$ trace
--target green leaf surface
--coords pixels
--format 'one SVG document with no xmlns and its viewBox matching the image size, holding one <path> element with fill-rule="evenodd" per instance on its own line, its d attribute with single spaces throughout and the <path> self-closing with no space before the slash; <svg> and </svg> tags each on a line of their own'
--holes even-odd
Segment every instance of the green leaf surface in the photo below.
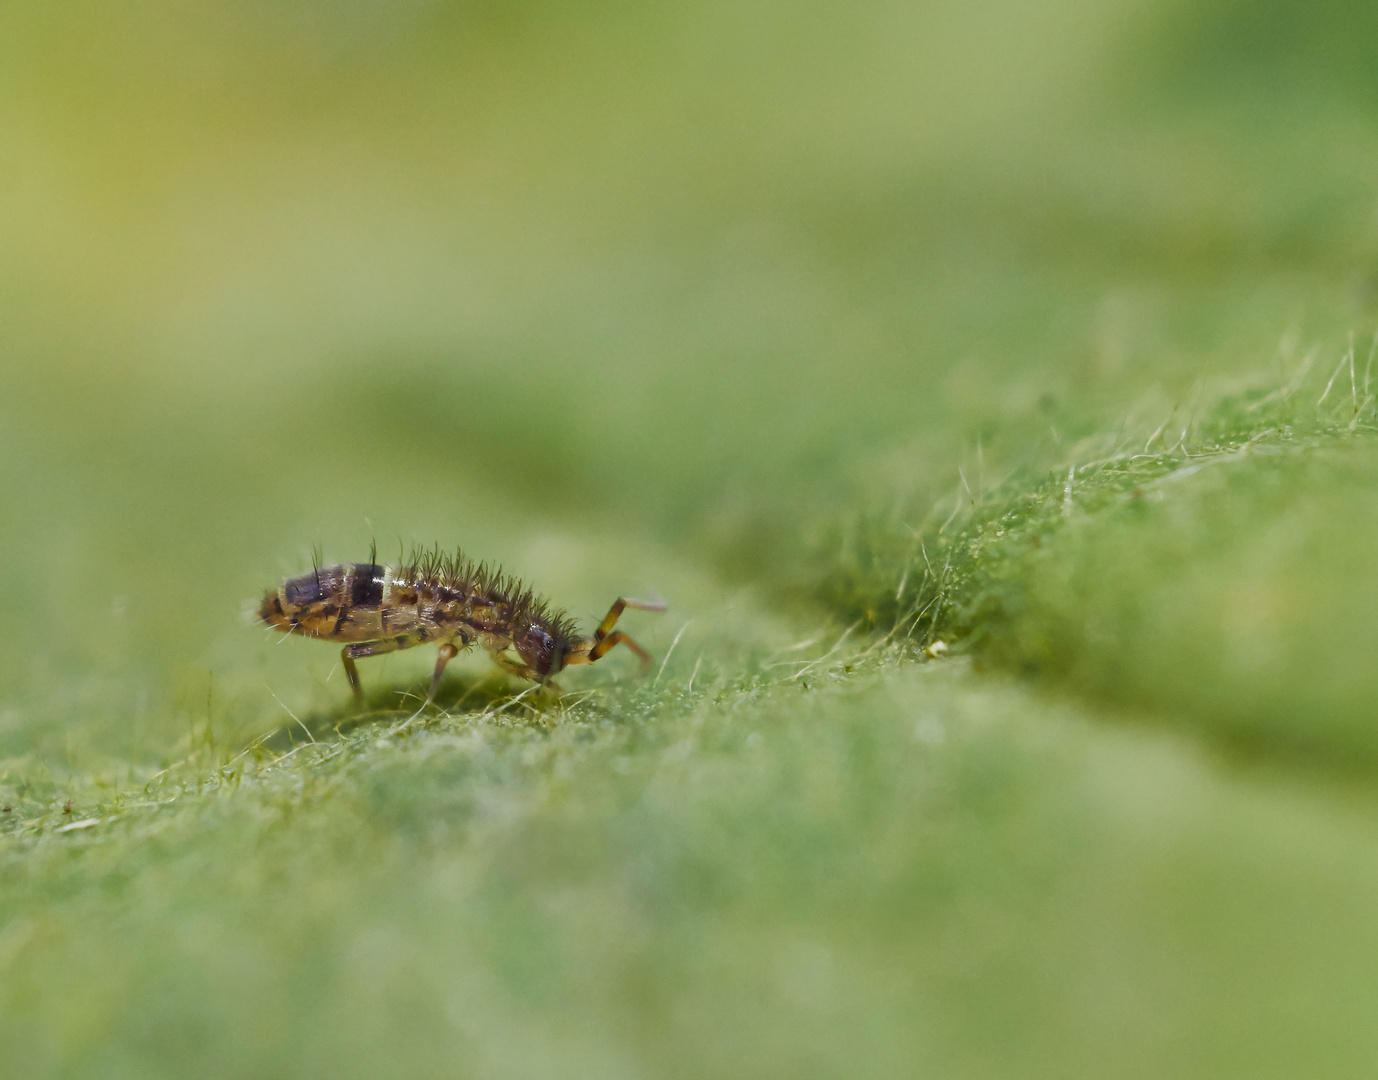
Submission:
<svg viewBox="0 0 1378 1080">
<path fill-rule="evenodd" d="M 1376 123 L 1366 7 L 1147 0 L 824 5 L 800 0 L 648 7 L 599 2 L 179 5 L 93 1 L 0 10 L 0 721 L 0 1074 L 28 1077 L 1220 1077 L 1371 1076 L 1378 877 L 1378 499 Z M 590 630 L 617 595 L 664 597 L 668 613 L 629 611 L 619 624 L 653 654 L 648 673 L 622 648 L 543 695 L 466 654 L 425 708 L 431 648 L 363 660 L 364 703 L 351 701 L 334 646 L 278 636 L 251 619 L 261 595 L 312 564 L 362 560 L 376 541 L 380 560 L 432 543 L 505 566 Z"/>
</svg>

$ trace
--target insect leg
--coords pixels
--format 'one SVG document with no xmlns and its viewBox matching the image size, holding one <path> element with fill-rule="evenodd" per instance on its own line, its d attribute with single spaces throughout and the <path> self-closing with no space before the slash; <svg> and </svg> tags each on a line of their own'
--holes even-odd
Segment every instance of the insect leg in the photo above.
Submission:
<svg viewBox="0 0 1378 1080">
<path fill-rule="evenodd" d="M 346 675 L 356 698 L 363 701 L 363 694 L 354 660 L 361 658 L 389 653 L 420 644 L 423 639 L 414 635 L 408 635 L 395 638 L 346 645 L 342 650 L 341 656 Z"/>
<path fill-rule="evenodd" d="M 350 652 L 350 646 L 346 646 L 342 651 L 341 658 L 343 667 L 349 684 L 356 700 L 362 701 L 364 697 L 355 662 Z"/>
<path fill-rule="evenodd" d="M 433 701 L 437 691 L 444 671 L 449 661 L 458 654 L 459 648 L 449 642 L 444 642 L 439 647 L 439 652 L 432 679 L 429 693 L 426 700 L 428 705 Z"/>
<path fill-rule="evenodd" d="M 606 638 L 625 608 L 658 612 L 668 610 L 662 601 L 642 601 L 623 597 L 619 597 L 611 606 L 606 616 L 592 635 L 595 643 L 595 651 L 589 655 L 593 660 L 604 654 L 608 649 L 598 650 L 596 646 Z M 636 645 L 635 650 L 649 661 L 640 647 Z"/>
<path fill-rule="evenodd" d="M 540 677 L 533 668 L 501 651 L 495 651 L 490 654 L 494 663 L 504 671 L 522 678 L 540 682 Z"/>
<path fill-rule="evenodd" d="M 620 643 L 625 645 L 639 657 L 644 669 L 650 666 L 651 658 L 647 651 L 629 636 L 622 632 L 616 631 L 597 641 L 589 652 L 588 657 L 590 663 L 602 657 L 613 647 Z M 646 610 L 658 610 L 653 607 Z"/>
</svg>

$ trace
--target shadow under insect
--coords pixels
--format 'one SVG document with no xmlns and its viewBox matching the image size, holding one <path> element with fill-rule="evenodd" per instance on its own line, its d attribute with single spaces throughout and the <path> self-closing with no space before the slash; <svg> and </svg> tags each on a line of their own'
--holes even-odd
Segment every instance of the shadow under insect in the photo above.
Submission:
<svg viewBox="0 0 1378 1080">
<path fill-rule="evenodd" d="M 510 716 L 531 716 L 531 710 L 540 711 L 554 696 L 542 688 L 516 686 L 500 672 L 480 673 L 451 673 L 440 683 L 432 697 L 428 697 L 429 679 L 379 687 L 358 698 L 328 709 L 290 716 L 270 735 L 260 741 L 260 745 L 277 752 L 290 751 L 305 742 L 326 742 L 364 727 L 375 725 L 387 726 L 412 717 L 424 725 L 440 716 L 454 719 L 472 715 L 490 715 L 509 712 L 508 705 L 516 705 Z"/>
</svg>

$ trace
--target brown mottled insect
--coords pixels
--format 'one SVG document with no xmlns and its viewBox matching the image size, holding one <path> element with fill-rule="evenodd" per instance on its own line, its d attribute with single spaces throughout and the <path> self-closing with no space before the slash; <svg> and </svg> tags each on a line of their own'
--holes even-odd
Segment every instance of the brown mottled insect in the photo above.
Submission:
<svg viewBox="0 0 1378 1080">
<path fill-rule="evenodd" d="M 370 562 L 334 565 L 285 580 L 279 588 L 266 593 L 258 610 L 261 621 L 282 631 L 345 644 L 341 660 L 355 697 L 363 698 L 355 660 L 436 641 L 440 647 L 427 701 L 433 699 L 447 663 L 462 649 L 481 643 L 499 667 L 513 674 L 543 683 L 567 666 L 593 663 L 621 642 L 649 665 L 650 655 L 628 635 L 611 629 L 625 608 L 664 612 L 665 604 L 618 598 L 592 636 L 581 636 L 566 613 L 553 609 L 519 581 L 483 564 L 475 564 L 458 551 L 452 556 L 436 550 L 415 554 L 405 566 L 378 565 L 372 553 Z"/>
</svg>

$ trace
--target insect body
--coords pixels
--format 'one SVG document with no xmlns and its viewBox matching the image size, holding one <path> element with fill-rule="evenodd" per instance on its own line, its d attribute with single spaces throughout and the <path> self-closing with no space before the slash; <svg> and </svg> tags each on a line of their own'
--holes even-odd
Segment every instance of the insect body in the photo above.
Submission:
<svg viewBox="0 0 1378 1080">
<path fill-rule="evenodd" d="M 341 660 L 355 697 L 363 698 L 355 661 L 435 641 L 440 647 L 427 701 L 433 699 L 447 663 L 461 650 L 477 643 L 486 648 L 501 669 L 543 683 L 567 666 L 593 663 L 619 643 L 627 645 L 647 665 L 651 657 L 632 638 L 612 628 L 624 608 L 665 611 L 663 603 L 618 598 L 593 634 L 582 637 L 566 613 L 553 609 L 518 581 L 482 564 L 475 565 L 460 553 L 450 556 L 434 551 L 415 556 L 407 566 L 384 566 L 374 562 L 332 565 L 284 581 L 280 587 L 265 594 L 258 612 L 263 623 L 283 631 L 344 644 Z"/>
</svg>

